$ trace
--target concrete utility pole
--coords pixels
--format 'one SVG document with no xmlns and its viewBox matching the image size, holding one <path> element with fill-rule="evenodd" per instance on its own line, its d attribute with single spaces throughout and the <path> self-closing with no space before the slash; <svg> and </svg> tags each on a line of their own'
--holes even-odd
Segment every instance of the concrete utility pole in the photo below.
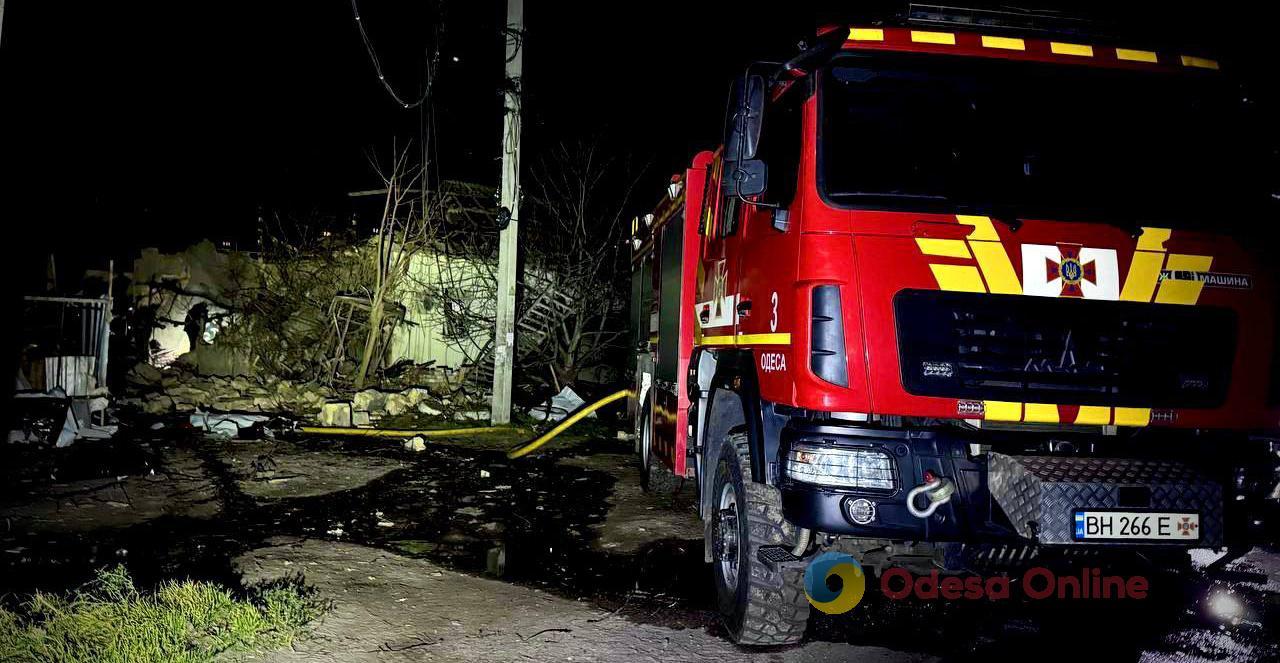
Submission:
<svg viewBox="0 0 1280 663">
<path fill-rule="evenodd" d="M 508 0 L 506 29 L 502 177 L 500 189 L 500 207 L 509 212 L 509 224 L 500 231 L 495 330 L 493 342 L 494 370 L 491 411 L 491 424 L 496 425 L 509 423 L 511 415 L 512 372 L 515 352 L 515 316 L 518 252 L 520 125 L 520 106 L 524 26 L 523 17 L 523 0 Z"/>
</svg>

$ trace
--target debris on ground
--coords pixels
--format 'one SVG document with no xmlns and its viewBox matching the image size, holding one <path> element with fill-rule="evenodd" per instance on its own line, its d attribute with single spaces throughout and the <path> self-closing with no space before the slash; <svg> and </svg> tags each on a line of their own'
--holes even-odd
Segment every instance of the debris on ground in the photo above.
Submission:
<svg viewBox="0 0 1280 663">
<path fill-rule="evenodd" d="M 243 432 L 251 429 L 270 420 L 269 416 L 265 415 L 226 413 L 211 413 L 199 412 L 189 416 L 189 422 L 193 429 L 203 431 L 207 437 L 226 440 L 233 439 L 241 437 Z"/>
<path fill-rule="evenodd" d="M 22 391 L 14 394 L 12 405 L 15 414 L 13 426 L 6 438 L 9 443 L 22 443 L 51 445 L 59 448 L 66 447 L 78 440 L 108 440 L 118 432 L 118 426 L 113 424 L 93 424 L 93 418 L 107 409 L 107 400 L 104 396 L 86 397 L 71 397 L 60 387 L 55 387 L 47 391 Z"/>
<path fill-rule="evenodd" d="M 370 388 L 352 392 L 333 388 L 315 381 L 293 381 L 274 377 L 201 375 L 178 362 L 161 369 L 141 362 L 125 378 L 131 393 L 118 401 L 119 405 L 149 416 L 211 412 L 281 415 L 315 422 L 322 426 L 344 428 L 352 427 L 369 428 L 386 425 L 389 418 L 405 423 L 444 420 L 486 420 L 490 412 L 475 407 L 467 394 L 449 392 L 446 378 L 424 381 L 428 386 L 412 386 L 393 391 Z"/>
<path fill-rule="evenodd" d="M 163 415 L 171 412 L 188 413 L 197 411 L 246 412 L 273 414 L 288 414 L 310 418 L 318 416 L 324 405 L 336 396 L 334 389 L 314 381 L 300 382 L 269 377 L 201 375 L 180 365 L 171 365 L 162 370 L 140 362 L 125 377 L 132 393 L 118 401 L 120 405 L 151 415 Z"/>
<path fill-rule="evenodd" d="M 538 421 L 559 422 L 584 405 L 585 401 L 569 386 L 565 386 L 560 392 L 539 406 L 530 409 L 528 413 L 531 418 Z M 595 417 L 594 412 L 587 417 Z"/>
<path fill-rule="evenodd" d="M 350 402 L 344 401 L 329 401 L 323 404 L 319 416 L 319 422 L 321 426 L 340 428 L 348 428 L 352 426 L 352 406 Z"/>
</svg>

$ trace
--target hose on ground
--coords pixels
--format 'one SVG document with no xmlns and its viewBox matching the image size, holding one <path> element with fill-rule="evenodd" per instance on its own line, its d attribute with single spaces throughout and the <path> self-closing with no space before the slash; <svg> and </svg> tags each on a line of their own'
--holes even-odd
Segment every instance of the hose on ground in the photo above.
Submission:
<svg viewBox="0 0 1280 663">
<path fill-rule="evenodd" d="M 407 430 L 337 427 L 315 427 L 303 426 L 296 429 L 299 433 L 308 434 L 362 437 L 407 438 L 420 436 L 425 437 L 443 437 L 493 432 L 501 429 L 493 427 L 476 427 L 449 429 Z"/>
<path fill-rule="evenodd" d="M 536 450 L 584 418 L 603 406 L 630 395 L 633 392 L 629 389 L 623 389 L 595 402 L 580 408 L 553 428 L 534 439 L 508 452 L 507 457 L 513 459 L 522 457 Z"/>
</svg>

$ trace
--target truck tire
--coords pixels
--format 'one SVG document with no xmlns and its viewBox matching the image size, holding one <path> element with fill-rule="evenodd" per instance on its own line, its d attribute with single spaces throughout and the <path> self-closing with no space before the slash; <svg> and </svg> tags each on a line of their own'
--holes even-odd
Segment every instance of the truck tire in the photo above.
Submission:
<svg viewBox="0 0 1280 663">
<path fill-rule="evenodd" d="M 643 407 L 637 428 L 637 445 L 641 487 L 644 492 L 659 495 L 673 495 L 678 492 L 682 482 L 662 461 L 655 458 L 652 452 L 652 427 L 650 423 L 650 406 L 647 402 Z"/>
<path fill-rule="evenodd" d="M 711 529 L 713 564 L 718 606 L 725 626 L 734 642 L 750 646 L 778 646 L 798 643 L 803 637 L 809 613 L 809 604 L 803 591 L 803 570 L 773 571 L 757 558 L 758 547 L 769 545 L 793 546 L 797 530 L 783 518 L 780 493 L 774 487 L 750 481 L 751 472 L 746 432 L 731 432 L 723 443 L 714 475 Z"/>
</svg>

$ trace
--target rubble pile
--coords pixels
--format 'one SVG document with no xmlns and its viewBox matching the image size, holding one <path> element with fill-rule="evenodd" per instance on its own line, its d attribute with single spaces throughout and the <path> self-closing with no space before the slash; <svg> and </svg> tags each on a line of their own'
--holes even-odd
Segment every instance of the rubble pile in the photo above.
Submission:
<svg viewBox="0 0 1280 663">
<path fill-rule="evenodd" d="M 313 417 L 319 413 L 325 403 L 334 397 L 333 389 L 317 382 L 300 383 L 274 378 L 257 378 L 250 376 L 203 376 L 176 368 L 159 369 L 144 363 L 134 367 L 126 377 L 132 394 L 118 401 L 120 405 L 136 408 L 148 414 L 157 415 L 173 412 L 217 411 L 291 414 L 304 417 Z"/>
<path fill-rule="evenodd" d="M 429 387 L 410 386 L 397 391 L 371 389 L 343 393 L 316 381 L 298 382 L 273 377 L 200 375 L 177 364 L 160 369 L 142 362 L 130 370 L 126 378 L 130 393 L 117 403 L 153 416 L 173 413 L 222 412 L 273 414 L 315 421 L 324 426 L 345 427 L 372 427 L 385 418 L 409 416 L 414 418 L 487 419 L 487 411 L 478 410 L 470 411 L 460 402 L 454 400 L 460 395 L 451 391 L 448 380 L 428 381 Z"/>
<path fill-rule="evenodd" d="M 453 398 L 428 388 L 418 387 L 409 387 L 399 391 L 368 389 L 356 392 L 347 400 L 331 401 L 324 406 L 321 417 L 322 425 L 341 426 L 370 427 L 384 419 L 401 417 L 405 415 L 426 417 L 430 419 L 479 420 L 488 418 L 488 410 L 468 410 Z"/>
</svg>

